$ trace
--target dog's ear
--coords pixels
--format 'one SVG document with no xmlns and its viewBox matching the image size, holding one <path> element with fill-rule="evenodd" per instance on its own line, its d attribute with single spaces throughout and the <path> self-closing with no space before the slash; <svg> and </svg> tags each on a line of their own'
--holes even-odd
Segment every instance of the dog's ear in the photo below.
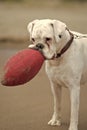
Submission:
<svg viewBox="0 0 87 130">
<path fill-rule="evenodd" d="M 62 35 L 63 33 L 66 29 L 66 24 L 65 24 L 62 22 L 57 20 L 53 20 L 51 24 L 51 25 L 53 28 L 55 38 L 56 42 L 60 41 L 58 40 L 62 38 Z"/>
<path fill-rule="evenodd" d="M 33 28 L 36 22 L 40 21 L 39 20 L 35 20 L 31 22 L 30 22 L 27 27 L 30 37 L 31 37 L 32 32 L 33 30 Z"/>
</svg>

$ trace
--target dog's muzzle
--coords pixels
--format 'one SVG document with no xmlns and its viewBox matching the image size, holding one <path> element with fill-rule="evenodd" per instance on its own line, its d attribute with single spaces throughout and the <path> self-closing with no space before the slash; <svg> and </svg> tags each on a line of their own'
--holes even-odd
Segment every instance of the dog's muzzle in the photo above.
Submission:
<svg viewBox="0 0 87 130">
<path fill-rule="evenodd" d="M 35 46 L 31 44 L 30 46 L 29 44 L 29 48 L 32 49 L 39 51 L 45 58 L 46 60 L 46 58 L 43 53 L 43 51 L 44 45 L 41 43 L 36 44 Z"/>
<path fill-rule="evenodd" d="M 44 47 L 44 45 L 40 43 L 39 42 L 36 46 L 37 51 L 38 50 L 42 50 Z"/>
</svg>

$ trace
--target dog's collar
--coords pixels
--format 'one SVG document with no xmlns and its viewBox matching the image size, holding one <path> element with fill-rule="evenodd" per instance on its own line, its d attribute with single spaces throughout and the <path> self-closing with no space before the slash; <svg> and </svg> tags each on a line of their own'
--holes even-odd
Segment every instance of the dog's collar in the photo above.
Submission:
<svg viewBox="0 0 87 130">
<path fill-rule="evenodd" d="M 74 35 L 70 32 L 68 28 L 65 29 L 69 32 L 70 36 L 70 39 L 66 44 L 61 50 L 59 53 L 58 52 L 55 58 L 57 58 L 61 57 L 61 55 L 65 53 L 68 49 L 72 43 L 74 38 Z"/>
</svg>

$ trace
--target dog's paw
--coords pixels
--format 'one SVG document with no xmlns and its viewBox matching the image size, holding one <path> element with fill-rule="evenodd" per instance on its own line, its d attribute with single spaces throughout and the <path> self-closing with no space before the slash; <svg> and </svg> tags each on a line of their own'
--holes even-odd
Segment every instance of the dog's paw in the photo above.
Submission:
<svg viewBox="0 0 87 130">
<path fill-rule="evenodd" d="M 62 121 L 58 120 L 51 119 L 48 123 L 48 125 L 57 126 L 61 126 L 61 122 Z"/>
</svg>

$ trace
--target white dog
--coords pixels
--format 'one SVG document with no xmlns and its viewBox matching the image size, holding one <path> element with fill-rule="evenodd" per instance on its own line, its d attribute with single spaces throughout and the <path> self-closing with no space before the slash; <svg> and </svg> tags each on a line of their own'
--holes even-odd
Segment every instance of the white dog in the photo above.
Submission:
<svg viewBox="0 0 87 130">
<path fill-rule="evenodd" d="M 47 73 L 51 84 L 52 92 L 54 96 L 54 112 L 52 118 L 48 123 L 50 125 L 56 125 L 60 126 L 61 124 L 61 89 L 62 87 L 66 87 L 70 90 L 71 108 L 71 114 L 70 125 L 69 130 L 78 130 L 78 119 L 79 105 L 80 85 L 84 80 L 85 82 L 85 76 L 87 72 L 87 35 L 85 35 L 75 32 L 69 30 L 67 26 L 63 23 L 57 20 L 54 20 L 47 19 L 43 20 L 36 20 L 30 23 L 29 22 L 28 29 L 30 35 L 30 39 L 32 42 L 33 43 L 29 45 L 29 48 L 33 48 L 39 50 L 43 54 L 46 59 L 46 71 Z"/>
</svg>

